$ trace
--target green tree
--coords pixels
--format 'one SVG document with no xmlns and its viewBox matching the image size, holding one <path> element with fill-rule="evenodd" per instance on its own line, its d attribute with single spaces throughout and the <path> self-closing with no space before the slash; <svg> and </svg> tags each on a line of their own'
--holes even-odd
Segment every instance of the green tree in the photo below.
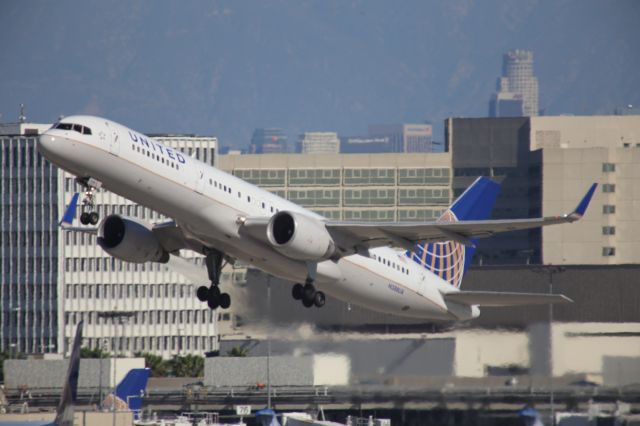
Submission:
<svg viewBox="0 0 640 426">
<path fill-rule="evenodd" d="M 145 360 L 145 366 L 151 369 L 151 377 L 166 377 L 169 367 L 169 363 L 160 356 L 149 353 L 136 352 L 135 355 L 137 357 L 143 357 Z"/>
<path fill-rule="evenodd" d="M 87 347 L 82 347 L 81 350 L 80 354 L 81 358 L 93 358 L 91 359 L 100 358 L 110 358 L 111 354 L 99 348 L 92 349 Z"/>
<path fill-rule="evenodd" d="M 171 371 L 175 377 L 202 377 L 204 374 L 204 357 L 188 354 L 184 356 L 175 355 L 169 363 Z"/>
<path fill-rule="evenodd" d="M 238 346 L 234 346 L 228 351 L 227 352 L 227 356 L 232 357 L 247 357 L 248 355 L 248 349 L 244 347 Z"/>
</svg>

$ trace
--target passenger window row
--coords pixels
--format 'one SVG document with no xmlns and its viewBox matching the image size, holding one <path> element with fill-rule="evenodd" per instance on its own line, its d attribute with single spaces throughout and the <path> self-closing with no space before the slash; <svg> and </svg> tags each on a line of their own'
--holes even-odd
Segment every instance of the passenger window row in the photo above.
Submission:
<svg viewBox="0 0 640 426">
<path fill-rule="evenodd" d="M 132 150 L 147 156 L 154 160 L 158 162 L 169 166 L 174 169 L 179 170 L 179 165 L 176 163 L 168 160 L 161 156 L 143 148 L 138 145 L 132 144 Z"/>
<path fill-rule="evenodd" d="M 219 189 L 227 193 L 232 194 L 232 188 L 217 182 L 216 180 L 209 178 L 209 185 Z M 279 212 L 279 209 L 275 209 L 273 206 L 269 206 L 270 213 Z M 268 208 L 265 202 L 261 202 L 260 206 L 263 210 Z M 247 203 L 251 203 L 251 196 L 247 195 L 246 200 Z M 242 195 L 239 190 L 237 193 L 239 199 L 242 199 Z"/>
<path fill-rule="evenodd" d="M 54 128 L 57 129 L 75 131 L 81 134 L 90 135 L 92 134 L 91 129 L 85 126 L 77 124 L 69 123 L 57 123 Z"/>
<path fill-rule="evenodd" d="M 381 263 L 406 275 L 409 275 L 409 268 L 407 268 L 380 256 L 374 254 L 372 259 L 376 260 Z"/>
</svg>

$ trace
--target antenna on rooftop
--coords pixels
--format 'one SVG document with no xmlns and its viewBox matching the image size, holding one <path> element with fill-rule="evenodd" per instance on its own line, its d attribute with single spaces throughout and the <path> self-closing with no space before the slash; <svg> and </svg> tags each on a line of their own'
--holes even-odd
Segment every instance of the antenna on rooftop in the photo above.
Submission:
<svg viewBox="0 0 640 426">
<path fill-rule="evenodd" d="M 19 122 L 22 123 L 26 122 L 26 118 L 24 110 L 25 107 L 24 104 L 21 103 L 20 105 L 20 109 Z"/>
</svg>

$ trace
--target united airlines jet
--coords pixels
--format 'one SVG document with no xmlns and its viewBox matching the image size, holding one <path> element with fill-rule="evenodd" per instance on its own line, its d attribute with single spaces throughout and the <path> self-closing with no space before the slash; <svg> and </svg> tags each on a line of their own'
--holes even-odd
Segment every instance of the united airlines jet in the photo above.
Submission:
<svg viewBox="0 0 640 426">
<path fill-rule="evenodd" d="M 498 233 L 576 221 L 582 217 L 596 188 L 594 183 L 573 212 L 564 216 L 507 220 L 488 220 L 499 191 L 499 185 L 488 178 L 478 178 L 436 222 L 350 222 L 329 220 L 304 208 L 166 146 L 142 134 L 106 119 L 88 116 L 71 116 L 61 120 L 39 138 L 38 150 L 50 161 L 77 176 L 76 180 L 85 190 L 80 220 L 84 226 L 72 226 L 79 194 L 75 194 L 60 224 L 69 231 L 97 233 L 97 243 L 110 255 L 127 262 L 168 262 L 185 249 L 204 254 L 210 285 L 197 287 L 196 296 L 212 309 L 230 307 L 230 295 L 219 288 L 222 263 L 239 259 L 273 275 L 293 282 L 292 297 L 308 307 L 325 305 L 325 293 L 347 302 L 390 314 L 432 320 L 467 320 L 479 316 L 479 306 L 506 306 L 569 302 L 564 295 L 461 291 L 462 278 L 471 261 L 478 239 Z M 101 220 L 93 208 L 93 193 L 100 188 L 104 188 L 161 213 L 173 220 L 152 224 L 135 218 L 112 214 Z"/>
</svg>

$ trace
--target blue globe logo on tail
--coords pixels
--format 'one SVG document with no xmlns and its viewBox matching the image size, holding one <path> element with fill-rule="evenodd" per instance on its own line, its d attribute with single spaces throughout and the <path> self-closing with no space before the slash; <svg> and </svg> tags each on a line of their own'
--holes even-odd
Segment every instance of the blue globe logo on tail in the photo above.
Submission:
<svg viewBox="0 0 640 426">
<path fill-rule="evenodd" d="M 465 269 L 466 248 L 463 244 L 451 241 L 433 243 L 416 245 L 415 251 L 410 254 L 411 258 L 416 262 L 448 282 L 456 288 L 460 287 Z M 438 220 L 438 222 L 458 222 L 456 215 L 451 210 L 446 210 Z"/>
<path fill-rule="evenodd" d="M 407 251 L 406 256 L 449 283 L 454 287 L 460 288 L 464 274 L 472 260 L 475 248 L 471 246 L 466 246 L 456 241 L 443 241 L 416 245 L 414 251 Z M 481 220 L 488 219 L 501 189 L 499 184 L 485 177 L 479 177 L 441 216 L 437 222 L 451 222 Z M 472 240 L 475 246 L 478 240 Z"/>
</svg>

